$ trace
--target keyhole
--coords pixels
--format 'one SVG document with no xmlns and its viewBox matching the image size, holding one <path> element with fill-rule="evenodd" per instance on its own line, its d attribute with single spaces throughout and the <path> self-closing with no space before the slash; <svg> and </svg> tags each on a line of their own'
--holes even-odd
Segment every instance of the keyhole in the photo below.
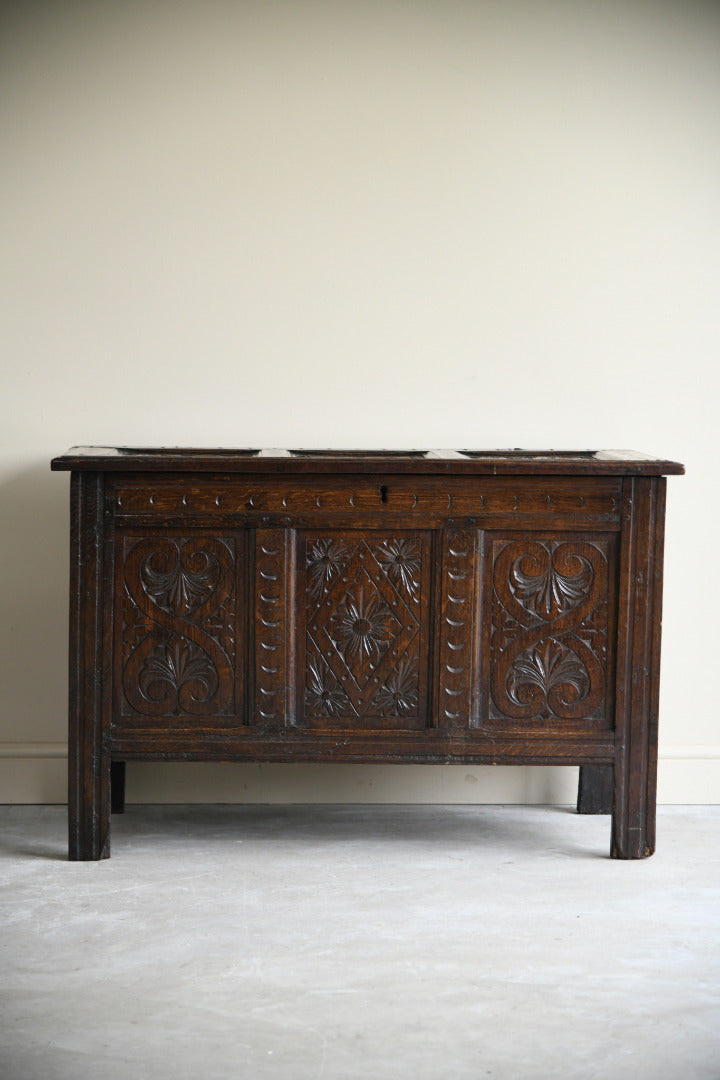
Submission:
<svg viewBox="0 0 720 1080">
<path fill-rule="evenodd" d="M 380 492 L 380 498 L 382 503 L 387 503 L 388 488 L 387 485 L 381 485 L 379 490 Z"/>
</svg>

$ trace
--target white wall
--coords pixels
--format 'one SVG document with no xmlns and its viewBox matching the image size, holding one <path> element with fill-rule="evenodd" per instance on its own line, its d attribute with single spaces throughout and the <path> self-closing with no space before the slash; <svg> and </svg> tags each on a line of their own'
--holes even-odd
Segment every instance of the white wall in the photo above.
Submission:
<svg viewBox="0 0 720 1080">
<path fill-rule="evenodd" d="M 413 447 L 630 447 L 686 461 L 688 476 L 669 480 L 659 798 L 669 801 L 716 801 L 720 792 L 720 738 L 715 691 L 718 521 L 714 421 L 718 398 L 720 238 L 720 11 L 717 4 L 621 2 L 205 2 L 68 3 L 4 5 L 0 17 L 0 279 L 3 423 L 0 468 L 0 800 L 64 799 L 67 594 L 67 476 L 48 473 L 48 459 L 72 444 Z M 573 773 L 565 770 L 401 769 L 140 765 L 130 773 L 131 798 L 471 800 L 571 800 Z"/>
</svg>

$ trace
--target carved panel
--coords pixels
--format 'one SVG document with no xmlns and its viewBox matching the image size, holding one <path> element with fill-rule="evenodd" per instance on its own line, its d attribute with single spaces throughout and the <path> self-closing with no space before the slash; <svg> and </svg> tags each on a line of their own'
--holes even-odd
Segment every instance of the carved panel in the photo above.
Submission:
<svg viewBox="0 0 720 1080">
<path fill-rule="evenodd" d="M 288 684 L 288 666 L 287 643 L 289 629 L 287 555 L 287 545 L 291 533 L 281 529 L 264 529 L 256 531 L 255 578 L 255 722 L 263 724 L 284 724 L 287 718 Z"/>
<path fill-rule="evenodd" d="M 120 709 L 121 715 L 206 717 L 232 715 L 235 708 L 236 627 L 236 556 L 234 539 L 203 536 L 175 537 L 166 536 L 143 537 L 125 536 L 121 550 L 119 573 L 123 599 L 119 631 L 121 644 Z"/>
<path fill-rule="evenodd" d="M 441 601 L 439 651 L 439 723 L 444 726 L 468 726 L 470 722 L 475 613 L 475 535 L 472 531 L 446 530 L 443 535 Z"/>
<path fill-rule="evenodd" d="M 361 538 L 357 533 L 344 532 L 338 535 L 307 536 L 300 548 L 303 565 L 299 573 L 305 617 L 304 695 L 302 705 L 306 725 L 321 726 L 329 724 L 374 727 L 423 727 L 426 711 L 425 630 L 429 597 L 429 556 L 427 535 L 419 533 Z"/>
<path fill-rule="evenodd" d="M 490 686 L 489 717 L 525 721 L 552 719 L 562 723 L 581 720 L 589 721 L 605 718 L 608 675 L 608 603 L 612 596 L 609 588 L 612 550 L 608 539 L 495 539 L 492 545 L 491 573 Z"/>
</svg>

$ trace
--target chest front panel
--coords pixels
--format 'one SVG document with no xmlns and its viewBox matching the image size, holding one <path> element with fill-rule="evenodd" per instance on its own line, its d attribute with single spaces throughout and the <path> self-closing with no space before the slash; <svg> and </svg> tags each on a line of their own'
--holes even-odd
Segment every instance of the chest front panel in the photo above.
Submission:
<svg viewBox="0 0 720 1080">
<path fill-rule="evenodd" d="M 361 733 L 436 730 L 482 737 L 483 733 L 611 730 L 613 725 L 614 634 L 618 569 L 617 532 L 487 530 L 467 526 L 420 530 L 387 521 L 384 528 L 254 528 L 251 521 L 224 521 L 213 527 L 123 527 L 116 534 L 112 725 L 115 730 L 260 731 Z"/>
</svg>

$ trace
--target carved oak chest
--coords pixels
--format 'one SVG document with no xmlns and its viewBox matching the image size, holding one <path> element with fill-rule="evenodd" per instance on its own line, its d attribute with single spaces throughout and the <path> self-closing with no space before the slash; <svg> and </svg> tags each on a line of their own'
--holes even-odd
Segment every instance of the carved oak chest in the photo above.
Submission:
<svg viewBox="0 0 720 1080">
<path fill-rule="evenodd" d="M 70 859 L 97 859 L 110 855 L 109 809 L 122 809 L 126 760 L 161 760 L 563 764 L 580 766 L 579 810 L 612 813 L 612 856 L 640 858 L 654 851 L 665 474 L 684 472 L 682 465 L 624 452 L 429 451 L 425 452 L 198 450 L 76 448 L 52 462 L 52 469 L 71 470 L 71 597 L 69 755 Z"/>
</svg>

